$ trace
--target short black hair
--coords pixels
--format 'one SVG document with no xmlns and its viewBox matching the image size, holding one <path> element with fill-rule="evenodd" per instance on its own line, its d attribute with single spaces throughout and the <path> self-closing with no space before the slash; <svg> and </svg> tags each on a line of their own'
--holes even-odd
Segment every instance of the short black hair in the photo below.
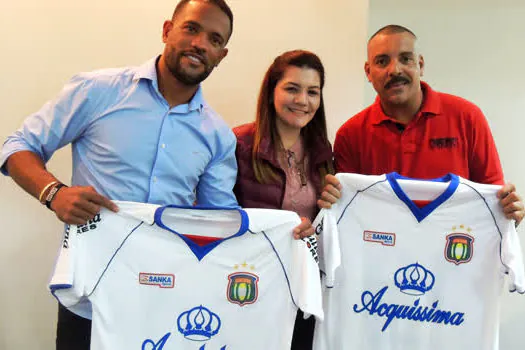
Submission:
<svg viewBox="0 0 525 350">
<path fill-rule="evenodd" d="M 409 29 L 403 26 L 394 24 L 390 24 L 383 27 L 378 30 L 372 35 L 368 41 L 369 42 L 375 37 L 380 34 L 387 34 L 406 33 L 404 32 L 409 33 L 417 40 L 417 36 Z"/>
<path fill-rule="evenodd" d="M 233 32 L 233 13 L 231 9 L 225 0 L 180 0 L 178 4 L 176 6 L 172 16 L 172 19 L 174 19 L 177 13 L 181 11 L 185 6 L 185 5 L 191 1 L 201 1 L 209 3 L 214 5 L 218 7 L 222 12 L 226 14 L 229 19 L 230 23 L 230 34 L 228 38 L 228 41 L 231 36 Z"/>
</svg>

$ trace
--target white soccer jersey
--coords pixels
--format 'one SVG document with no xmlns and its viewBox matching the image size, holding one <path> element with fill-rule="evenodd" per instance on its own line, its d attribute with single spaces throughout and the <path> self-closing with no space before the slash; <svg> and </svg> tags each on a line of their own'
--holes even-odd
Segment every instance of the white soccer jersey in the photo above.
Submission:
<svg viewBox="0 0 525 350">
<path fill-rule="evenodd" d="M 291 231 L 301 222 L 297 214 L 286 211 L 259 209 L 234 210 L 177 208 L 126 202 L 116 202 L 121 210 L 117 214 L 104 210 L 86 225 L 72 226 L 66 233 L 50 288 L 59 301 L 75 313 L 93 318 L 91 349 L 128 350 L 180 350 L 289 349 L 297 307 L 322 319 L 321 286 L 314 239 L 294 240 Z M 223 239 L 201 246 L 187 238 L 184 234 L 203 237 L 218 237 Z"/>
<path fill-rule="evenodd" d="M 319 243 L 320 266 L 324 273 L 323 302 L 326 320 L 316 325 L 314 350 L 498 350 L 499 301 L 505 273 L 509 276 L 510 291 L 525 292 L 524 270 L 519 240 L 512 221 L 504 217 L 496 196 L 499 186 L 477 184 L 450 174 L 440 179 L 425 181 L 403 178 L 396 173 L 381 176 L 369 176 L 353 174 L 337 174 L 342 186 L 342 197 L 332 209 L 322 211 L 316 221 Z M 420 208 L 415 204 L 416 200 L 431 200 L 426 206 Z"/>
</svg>

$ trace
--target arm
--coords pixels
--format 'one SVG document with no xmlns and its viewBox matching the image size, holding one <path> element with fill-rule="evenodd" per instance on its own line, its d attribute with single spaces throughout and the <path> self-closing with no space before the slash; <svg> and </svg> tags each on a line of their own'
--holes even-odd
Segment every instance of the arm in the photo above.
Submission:
<svg viewBox="0 0 525 350">
<path fill-rule="evenodd" d="M 486 119 L 482 112 L 477 106 L 474 106 L 470 116 L 470 129 L 469 160 L 469 180 L 480 183 L 487 184 L 504 184 L 504 177 L 502 167 L 493 137 Z"/>
<path fill-rule="evenodd" d="M 336 173 L 361 173 L 359 163 L 359 158 L 353 154 L 353 149 L 351 141 L 352 137 L 349 133 L 351 124 L 344 124 L 338 131 L 334 143 L 334 162 Z"/>
<path fill-rule="evenodd" d="M 469 166 L 470 178 L 474 182 L 490 184 L 500 184 L 504 183 L 504 177 L 499 157 L 493 137 L 485 117 L 480 109 L 476 107 L 473 110 L 471 130 L 472 130 L 471 139 Z M 524 205 L 520 196 L 516 192 L 514 184 L 508 183 L 497 193 L 500 200 L 500 205 L 506 217 L 510 219 L 514 219 L 518 226 L 525 215 Z"/>
<path fill-rule="evenodd" d="M 63 188 L 57 192 L 51 203 L 51 208 L 60 220 L 69 224 L 84 224 L 95 216 L 99 212 L 101 207 L 105 207 L 113 211 L 117 211 L 118 207 L 105 197 L 97 193 L 92 187 L 75 186 L 70 188 Z M 7 161 L 6 166 L 8 172 L 15 182 L 27 192 L 37 199 L 48 184 L 54 181 L 58 181 L 54 175 L 47 171 L 43 162 L 37 155 L 29 151 L 20 151 L 10 156 Z M 49 192 L 52 187 L 48 187 L 45 192 Z"/>
<path fill-rule="evenodd" d="M 214 206 L 238 207 L 237 201 L 233 192 L 233 188 L 236 182 L 237 174 L 237 164 L 235 154 L 236 144 L 236 140 L 230 130 L 228 134 L 222 136 L 226 141 L 221 145 L 217 155 L 213 158 L 203 174 L 201 175 L 197 189 L 197 202 L 199 205 Z"/>
<path fill-rule="evenodd" d="M 89 96 L 91 84 L 81 77 L 74 77 L 63 89 L 56 99 L 47 103 L 37 112 L 27 118 L 21 128 L 7 139 L 4 145 L 0 159 L 0 164 L 2 172 L 11 176 L 15 182 L 27 192 L 36 198 L 43 197 L 50 191 L 53 186 L 47 186 L 58 179 L 45 169 L 45 164 L 55 151 L 80 137 L 90 121 L 87 116 L 92 114 L 92 96 Z M 51 207 L 56 213 L 60 220 L 70 224 L 83 224 L 97 213 L 101 205 L 116 209 L 110 201 L 99 195 L 92 188 L 86 187 L 61 188 L 56 194 L 51 203 Z"/>
<path fill-rule="evenodd" d="M 359 173 L 358 169 L 359 167 L 357 158 L 351 154 L 351 148 L 352 148 L 347 139 L 350 138 L 344 133 L 348 130 L 345 124 L 338 130 L 334 144 L 334 162 L 337 173 L 341 172 L 346 173 Z M 329 209 L 341 196 L 341 185 L 335 176 L 328 174 L 325 178 L 325 186 L 321 194 L 321 198 L 317 202 L 319 208 L 324 208 Z"/>
</svg>

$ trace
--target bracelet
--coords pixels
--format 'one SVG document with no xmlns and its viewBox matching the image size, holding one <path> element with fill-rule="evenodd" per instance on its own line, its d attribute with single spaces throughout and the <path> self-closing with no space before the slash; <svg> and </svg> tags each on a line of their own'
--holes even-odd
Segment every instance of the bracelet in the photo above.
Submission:
<svg viewBox="0 0 525 350">
<path fill-rule="evenodd" d="M 43 204 L 45 204 L 44 197 L 45 192 L 52 186 L 57 184 L 60 182 L 58 181 L 52 181 L 43 188 L 40 193 L 38 198 L 40 203 Z"/>
<path fill-rule="evenodd" d="M 66 187 L 68 187 L 67 186 L 61 183 L 58 183 L 57 185 L 52 188 L 48 194 L 45 199 L 45 204 L 48 209 L 52 210 L 51 207 L 51 203 L 55 196 L 61 188 Z"/>
</svg>

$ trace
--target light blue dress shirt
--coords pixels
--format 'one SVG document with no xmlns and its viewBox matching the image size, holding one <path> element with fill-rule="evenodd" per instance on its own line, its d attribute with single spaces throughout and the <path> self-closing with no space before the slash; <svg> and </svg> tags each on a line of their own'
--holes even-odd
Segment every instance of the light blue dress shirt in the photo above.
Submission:
<svg viewBox="0 0 525 350">
<path fill-rule="evenodd" d="M 100 193 L 111 199 L 162 204 L 191 205 L 196 201 L 199 205 L 214 206 L 238 206 L 232 190 L 236 180 L 237 168 L 235 157 L 236 139 L 229 127 L 205 102 L 200 87 L 189 103 L 171 108 L 159 91 L 156 70 L 156 59 L 152 59 L 141 66 L 116 69 L 108 69 L 79 74 L 72 78 L 56 98 L 48 102 L 37 112 L 29 116 L 18 130 L 5 141 L 0 157 L 1 171 L 6 174 L 5 163 L 8 157 L 17 151 L 28 150 L 34 152 L 47 162 L 56 150 L 71 143 L 73 164 L 72 185 L 92 186 Z"/>
</svg>

